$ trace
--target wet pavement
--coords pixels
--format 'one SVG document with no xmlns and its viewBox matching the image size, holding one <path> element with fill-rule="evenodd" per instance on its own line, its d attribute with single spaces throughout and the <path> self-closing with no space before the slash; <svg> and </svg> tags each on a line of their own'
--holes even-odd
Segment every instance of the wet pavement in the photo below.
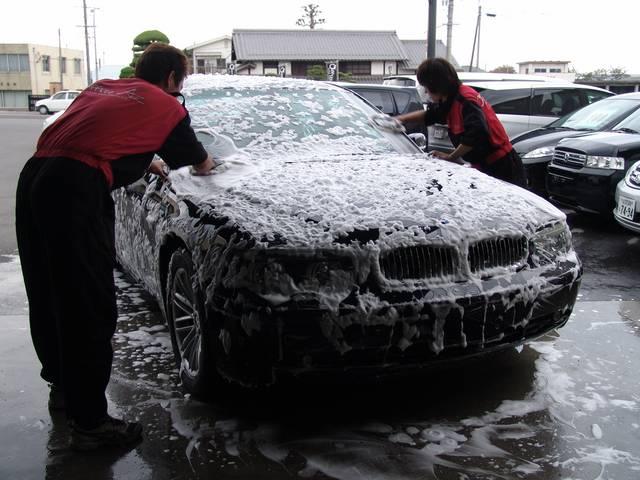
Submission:
<svg viewBox="0 0 640 480">
<path fill-rule="evenodd" d="M 351 479 L 640 479 L 640 372 L 636 364 L 640 351 L 640 303 L 636 301 L 578 301 L 570 322 L 560 332 L 498 356 L 451 367 L 437 373 L 378 383 L 293 382 L 272 391 L 246 393 L 228 392 L 206 403 L 181 394 L 168 333 L 156 308 L 143 291 L 120 273 L 116 273 L 120 311 L 113 376 L 108 392 L 111 412 L 140 420 L 145 426 L 145 441 L 131 451 L 77 455 L 67 449 L 65 419 L 50 416 L 46 408 L 47 388 L 38 378 L 37 363 L 29 339 L 24 295 L 21 290 L 19 267 L 15 256 L 4 256 L 0 265 L 0 325 L 3 340 L 0 347 L 0 478 L 33 479 L 239 479 L 323 478 Z"/>
</svg>

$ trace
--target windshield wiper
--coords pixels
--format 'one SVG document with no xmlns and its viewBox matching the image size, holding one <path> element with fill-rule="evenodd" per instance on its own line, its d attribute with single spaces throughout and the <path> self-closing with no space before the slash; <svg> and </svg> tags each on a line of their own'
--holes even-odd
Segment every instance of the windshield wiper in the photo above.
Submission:
<svg viewBox="0 0 640 480">
<path fill-rule="evenodd" d="M 619 132 L 636 134 L 640 132 L 637 131 L 633 129 L 625 127 L 622 128 L 616 129 L 615 128 L 614 132 Z"/>
<path fill-rule="evenodd" d="M 574 130 L 574 128 L 562 126 L 553 126 L 549 125 L 549 126 L 544 127 L 544 129 L 551 130 Z"/>
</svg>

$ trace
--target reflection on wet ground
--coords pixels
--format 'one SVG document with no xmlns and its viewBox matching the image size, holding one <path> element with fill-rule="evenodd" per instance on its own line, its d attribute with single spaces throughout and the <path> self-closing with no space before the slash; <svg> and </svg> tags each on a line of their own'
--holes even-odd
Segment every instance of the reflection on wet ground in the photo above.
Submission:
<svg viewBox="0 0 640 480">
<path fill-rule="evenodd" d="M 0 473 L 19 471 L 25 475 L 10 478 L 40 478 L 59 479 L 179 479 L 206 478 L 229 479 L 333 478 L 340 479 L 566 479 L 640 479 L 640 374 L 636 366 L 640 344 L 640 302 L 578 302 L 569 324 L 556 336 L 550 336 L 501 355 L 394 382 L 290 382 L 276 390 L 245 393 L 223 392 L 206 404 L 181 393 L 168 334 L 159 313 L 142 290 L 117 273 L 120 311 L 113 376 L 109 391 L 112 411 L 144 423 L 146 440 L 132 451 L 78 456 L 65 449 L 65 422 L 52 422 L 42 409 L 10 428 L 17 443 L 29 435 L 30 457 L 17 453 L 0 461 Z M 33 461 L 31 468 L 16 467 L 15 462 L 29 457 Z M 45 459 L 47 435 L 51 451 Z"/>
</svg>

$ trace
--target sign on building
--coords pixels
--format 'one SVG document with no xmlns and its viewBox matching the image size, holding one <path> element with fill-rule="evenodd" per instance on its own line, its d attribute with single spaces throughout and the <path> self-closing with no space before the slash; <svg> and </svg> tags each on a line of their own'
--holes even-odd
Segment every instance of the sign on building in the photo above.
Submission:
<svg viewBox="0 0 640 480">
<path fill-rule="evenodd" d="M 338 66 L 337 62 L 329 62 L 327 65 L 327 80 L 330 81 L 336 81 L 338 77 Z"/>
<path fill-rule="evenodd" d="M 227 66 L 227 73 L 230 75 L 235 75 L 236 73 L 236 64 L 234 63 L 229 63 Z"/>
<path fill-rule="evenodd" d="M 278 70 L 279 77 L 286 77 L 286 65 L 279 65 Z"/>
</svg>

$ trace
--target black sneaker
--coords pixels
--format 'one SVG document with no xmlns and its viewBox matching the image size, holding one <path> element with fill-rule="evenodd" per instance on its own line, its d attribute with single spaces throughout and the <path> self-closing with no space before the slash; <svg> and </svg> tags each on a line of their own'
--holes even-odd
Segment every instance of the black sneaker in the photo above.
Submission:
<svg viewBox="0 0 640 480">
<path fill-rule="evenodd" d="M 62 388 L 54 384 L 50 384 L 50 391 L 48 403 L 48 409 L 53 412 L 57 412 L 65 410 L 65 397 Z"/>
<path fill-rule="evenodd" d="M 142 439 L 142 427 L 139 423 L 133 422 L 126 422 L 109 416 L 105 421 L 93 429 L 84 429 L 72 423 L 71 428 L 70 447 L 75 450 L 86 451 L 100 448 L 119 447 L 127 447 L 135 444 Z"/>
</svg>

